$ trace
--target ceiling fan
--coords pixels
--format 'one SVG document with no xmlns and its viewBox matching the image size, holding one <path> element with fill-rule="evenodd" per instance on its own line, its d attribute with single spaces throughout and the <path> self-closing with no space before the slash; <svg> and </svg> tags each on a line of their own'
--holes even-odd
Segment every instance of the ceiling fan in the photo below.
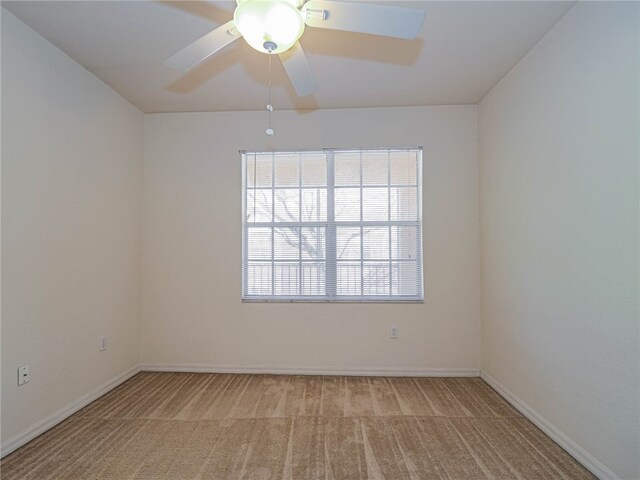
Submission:
<svg viewBox="0 0 640 480">
<path fill-rule="evenodd" d="M 420 10 L 362 3 L 324 0 L 238 0 L 233 19 L 197 40 L 165 61 L 166 65 L 179 70 L 188 71 L 238 38 L 243 37 L 251 47 L 263 53 L 278 54 L 298 96 L 305 96 L 314 93 L 318 88 L 314 75 L 298 40 L 304 31 L 305 25 L 310 27 L 340 30 L 406 39 L 414 39 L 421 29 L 425 18 L 425 12 Z"/>
</svg>

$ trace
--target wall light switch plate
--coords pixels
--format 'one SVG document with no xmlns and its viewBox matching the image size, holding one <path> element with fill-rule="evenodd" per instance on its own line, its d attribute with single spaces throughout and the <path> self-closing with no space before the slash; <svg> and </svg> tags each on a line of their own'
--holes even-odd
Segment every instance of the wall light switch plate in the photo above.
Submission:
<svg viewBox="0 0 640 480">
<path fill-rule="evenodd" d="M 108 346 L 108 337 L 101 337 L 100 347 L 100 351 L 104 351 L 107 350 Z"/>
<path fill-rule="evenodd" d="M 20 386 L 28 382 L 30 374 L 29 369 L 29 365 L 25 365 L 18 368 L 18 383 L 17 381 L 18 386 Z"/>
</svg>

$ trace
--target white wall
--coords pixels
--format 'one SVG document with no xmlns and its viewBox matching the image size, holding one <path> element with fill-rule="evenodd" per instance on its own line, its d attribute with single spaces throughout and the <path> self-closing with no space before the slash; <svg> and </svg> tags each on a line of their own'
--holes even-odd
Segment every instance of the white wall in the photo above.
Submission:
<svg viewBox="0 0 640 480">
<path fill-rule="evenodd" d="M 479 125 L 482 245 L 483 327 L 482 369 L 558 428 L 621 479 L 640 479 L 640 406 L 638 189 L 639 145 L 639 3 L 580 2 L 550 32 L 479 104 Z"/>
<path fill-rule="evenodd" d="M 2 213 L 2 446 L 19 434 L 139 362 L 140 224 L 143 115 L 84 69 L 3 9 L 2 14 Z M 31 365 L 31 382 L 17 387 L 17 367 L 23 364 Z M 99 340 L 105 334 L 110 340 L 108 351 L 99 352 Z"/>
<path fill-rule="evenodd" d="M 479 369 L 480 361 L 477 134 L 475 106 L 328 110 L 309 113 L 275 112 L 275 137 L 265 136 L 266 112 L 170 114 L 145 115 L 144 203 L 143 208 L 143 360 L 145 364 L 267 367 L 406 370 L 453 369 Z M 406 146 L 424 145 L 424 239 L 426 299 L 424 304 L 289 304 L 241 303 L 241 162 L 238 150 L 290 149 L 340 147 Z M 397 323 L 401 338 L 389 340 L 389 326 Z"/>
</svg>

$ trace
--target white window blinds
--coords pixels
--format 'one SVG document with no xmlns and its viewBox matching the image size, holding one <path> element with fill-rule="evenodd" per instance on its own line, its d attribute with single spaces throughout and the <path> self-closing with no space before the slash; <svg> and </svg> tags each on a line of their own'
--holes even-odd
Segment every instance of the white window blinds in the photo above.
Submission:
<svg viewBox="0 0 640 480">
<path fill-rule="evenodd" d="M 303 151 L 299 152 L 243 152 L 243 299 L 294 301 L 326 300 L 331 301 L 414 301 L 423 299 L 422 271 L 421 180 L 422 149 L 418 148 L 397 149 Z"/>
</svg>

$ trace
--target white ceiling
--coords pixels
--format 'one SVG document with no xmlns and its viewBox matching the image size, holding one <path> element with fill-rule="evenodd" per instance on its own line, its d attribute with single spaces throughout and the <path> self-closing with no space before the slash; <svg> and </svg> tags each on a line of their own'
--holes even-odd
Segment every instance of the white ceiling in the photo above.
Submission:
<svg viewBox="0 0 640 480">
<path fill-rule="evenodd" d="M 307 28 L 301 40 L 321 89 L 315 95 L 302 98 L 296 96 L 279 62 L 274 63 L 273 102 L 277 109 L 301 109 L 454 104 L 476 104 L 576 2 L 544 1 L 449 1 L 445 2 L 383 2 L 427 10 L 427 18 L 419 38 L 409 41 L 328 30 Z M 235 42 L 187 74 L 182 74 L 163 65 L 165 59 L 209 31 L 232 18 L 235 2 L 85 1 L 8 1 L 2 5 L 105 82 L 144 112 L 263 110 L 267 97 L 267 56 L 252 49 L 242 40 Z"/>
</svg>

